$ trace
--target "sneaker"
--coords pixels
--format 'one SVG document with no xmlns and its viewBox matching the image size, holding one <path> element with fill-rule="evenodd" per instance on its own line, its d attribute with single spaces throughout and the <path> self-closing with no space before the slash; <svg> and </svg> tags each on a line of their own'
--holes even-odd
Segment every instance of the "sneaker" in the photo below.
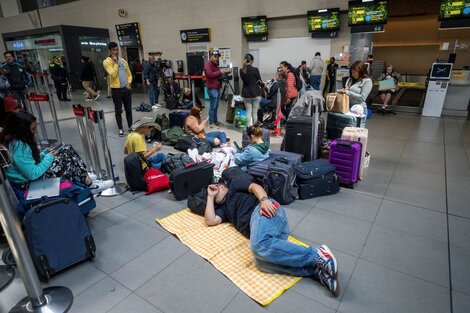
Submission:
<svg viewBox="0 0 470 313">
<path fill-rule="evenodd" d="M 220 127 L 224 125 L 220 122 L 215 122 L 215 125 L 220 128 Z"/>
<path fill-rule="evenodd" d="M 92 181 L 96 181 L 97 179 L 97 175 L 93 173 L 88 173 L 88 175 L 91 179 Z"/>
<path fill-rule="evenodd" d="M 338 271 L 338 267 L 336 259 L 331 251 L 328 247 L 327 245 L 321 245 L 317 250 L 317 252 L 319 256 L 317 260 L 317 262 L 318 266 L 330 276 L 335 279 L 337 279 Z"/>
<path fill-rule="evenodd" d="M 118 135 L 119 137 L 123 137 L 124 135 L 124 134 L 123 130 L 119 130 Z"/>
<path fill-rule="evenodd" d="M 216 125 L 212 123 L 208 126 L 211 128 L 215 128 L 216 126 Z"/>
<path fill-rule="evenodd" d="M 95 99 L 91 98 L 86 98 L 85 101 L 89 102 L 87 101 L 92 101 Z"/>
<path fill-rule="evenodd" d="M 158 103 L 153 104 L 158 107 L 161 107 L 162 105 Z"/>
<path fill-rule="evenodd" d="M 98 93 L 94 98 L 95 99 L 92 99 L 96 101 L 100 96 Z"/>
<path fill-rule="evenodd" d="M 153 106 L 152 107 L 153 110 L 158 110 L 159 108 L 160 107 L 155 105 Z"/>
<path fill-rule="evenodd" d="M 317 271 L 312 275 L 315 280 L 319 281 L 321 285 L 326 287 L 332 293 L 334 297 L 338 297 L 340 294 L 340 288 L 338 280 L 333 277 L 332 277 L 327 274 L 322 270 L 317 268 Z"/>
<path fill-rule="evenodd" d="M 88 92 L 86 91 L 82 93 L 84 94 L 82 95 L 88 95 Z"/>
<path fill-rule="evenodd" d="M 113 180 L 95 180 L 89 188 L 93 194 L 96 194 L 102 192 L 102 191 L 112 187 L 114 186 L 114 184 Z"/>
</svg>

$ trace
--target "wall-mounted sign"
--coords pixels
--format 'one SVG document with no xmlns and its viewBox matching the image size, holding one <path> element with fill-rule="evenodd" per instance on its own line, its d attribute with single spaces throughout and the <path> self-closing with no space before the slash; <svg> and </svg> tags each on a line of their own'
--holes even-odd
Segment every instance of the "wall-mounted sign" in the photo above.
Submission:
<svg viewBox="0 0 470 313">
<path fill-rule="evenodd" d="M 230 48 L 219 48 L 217 49 L 220 53 L 219 63 L 219 67 L 224 68 L 229 67 L 231 63 L 231 61 Z"/>
<path fill-rule="evenodd" d="M 52 34 L 48 35 L 44 35 L 38 36 L 34 38 L 23 39 L 19 38 L 12 39 L 6 38 L 6 48 L 9 50 L 15 50 L 13 51 L 24 50 L 45 49 L 62 48 L 62 40 L 60 34 Z"/>
<path fill-rule="evenodd" d="M 180 36 L 182 43 L 204 42 L 210 42 L 210 29 L 208 28 L 204 28 L 202 29 L 181 30 L 180 31 Z"/>
<path fill-rule="evenodd" d="M 138 22 L 133 23 L 121 24 L 115 26 L 118 38 L 119 44 L 122 46 L 138 46 L 142 45 L 142 40 L 140 32 L 140 26 Z"/>
</svg>

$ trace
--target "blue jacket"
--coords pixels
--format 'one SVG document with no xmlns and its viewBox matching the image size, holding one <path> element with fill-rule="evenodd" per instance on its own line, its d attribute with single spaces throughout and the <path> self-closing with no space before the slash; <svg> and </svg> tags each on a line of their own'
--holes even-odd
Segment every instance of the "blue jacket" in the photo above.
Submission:
<svg viewBox="0 0 470 313">
<path fill-rule="evenodd" d="M 14 162 L 6 169 L 6 175 L 10 182 L 20 184 L 38 179 L 50 168 L 55 157 L 46 150 L 42 151 L 40 155 L 40 161 L 37 165 L 33 157 L 31 148 L 25 143 L 21 141 L 15 141 L 10 143 L 8 148 Z"/>
<path fill-rule="evenodd" d="M 242 152 L 236 153 L 234 157 L 235 159 L 235 163 L 239 166 L 244 170 L 246 170 L 248 166 L 253 165 L 253 164 L 264 160 L 268 158 L 270 151 L 268 142 L 260 144 L 251 144 L 244 148 Z"/>
<path fill-rule="evenodd" d="M 144 64 L 144 77 L 145 81 L 147 79 L 149 80 L 151 84 L 155 84 L 158 82 L 158 78 L 157 76 L 158 72 L 158 68 L 156 63 L 154 64 L 149 63 L 151 62 L 146 61 Z"/>
</svg>

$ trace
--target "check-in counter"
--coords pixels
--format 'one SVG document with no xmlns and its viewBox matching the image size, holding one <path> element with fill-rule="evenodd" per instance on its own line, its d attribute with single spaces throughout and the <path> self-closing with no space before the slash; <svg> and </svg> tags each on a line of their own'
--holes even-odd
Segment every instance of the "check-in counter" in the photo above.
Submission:
<svg viewBox="0 0 470 313">
<path fill-rule="evenodd" d="M 449 86 L 442 111 L 442 115 L 448 116 L 452 116 L 467 117 L 469 112 L 470 104 L 470 70 L 454 70 L 453 69 Z"/>
</svg>

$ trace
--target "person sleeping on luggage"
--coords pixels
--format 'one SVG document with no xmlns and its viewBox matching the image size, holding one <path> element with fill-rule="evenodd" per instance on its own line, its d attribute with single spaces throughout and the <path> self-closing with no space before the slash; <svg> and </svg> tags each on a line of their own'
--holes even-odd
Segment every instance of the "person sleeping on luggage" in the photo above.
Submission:
<svg viewBox="0 0 470 313">
<path fill-rule="evenodd" d="M 26 190 L 30 182 L 35 180 L 58 177 L 86 184 L 90 188 L 93 193 L 98 193 L 114 185 L 113 180 L 97 180 L 95 175 L 88 173 L 84 162 L 71 145 L 61 145 L 60 149 L 56 150 L 48 148 L 41 151 L 38 147 L 38 143 L 36 139 L 37 125 L 36 117 L 25 111 L 19 111 L 12 114 L 8 117 L 4 128 L 0 133 L 0 142 L 3 146 L 7 147 L 12 157 L 12 164 L 5 170 L 6 176 L 12 185 L 17 188 Z"/>
<path fill-rule="evenodd" d="M 336 297 L 340 294 L 340 288 L 338 280 L 338 265 L 335 257 L 331 251 L 325 244 L 317 248 L 313 246 L 307 247 L 288 241 L 289 227 L 285 211 L 278 203 L 268 197 L 263 187 L 248 180 L 240 179 L 231 181 L 229 187 L 224 183 L 207 186 L 207 202 L 203 213 L 206 223 L 209 227 L 228 222 L 232 224 L 239 232 L 250 240 L 250 248 L 253 253 L 256 266 L 261 272 L 283 274 L 295 276 L 311 277 L 319 282 L 324 286 Z"/>
<path fill-rule="evenodd" d="M 247 127 L 247 134 L 250 140 L 250 144 L 241 151 L 237 152 L 234 156 L 235 162 L 242 170 L 247 171 L 247 167 L 256 163 L 264 160 L 268 158 L 270 151 L 269 146 L 270 146 L 269 142 L 264 142 L 262 138 L 263 132 L 260 126 L 260 122 L 255 123 L 257 124 Z"/>
<path fill-rule="evenodd" d="M 128 135 L 125 142 L 124 153 L 126 155 L 134 152 L 138 153 L 142 153 L 145 158 L 150 162 L 152 167 L 160 170 L 162 163 L 166 161 L 167 157 L 166 153 L 157 152 L 162 149 L 162 145 L 160 143 L 156 143 L 148 150 L 145 140 L 145 136 L 149 136 L 153 128 L 161 128 L 158 124 L 154 123 L 153 119 L 144 117 L 136 122 L 131 126 L 131 131 Z M 142 168 L 146 169 L 147 165 L 142 161 Z"/>
<path fill-rule="evenodd" d="M 208 118 L 202 120 L 202 108 L 195 106 L 190 110 L 189 116 L 185 120 L 184 130 L 186 134 L 196 136 L 201 139 L 206 139 L 210 143 L 213 148 L 221 146 L 226 144 L 229 140 L 227 137 L 225 132 L 219 131 L 214 131 L 207 133 L 205 132 L 205 128 L 208 122 Z"/>
</svg>

